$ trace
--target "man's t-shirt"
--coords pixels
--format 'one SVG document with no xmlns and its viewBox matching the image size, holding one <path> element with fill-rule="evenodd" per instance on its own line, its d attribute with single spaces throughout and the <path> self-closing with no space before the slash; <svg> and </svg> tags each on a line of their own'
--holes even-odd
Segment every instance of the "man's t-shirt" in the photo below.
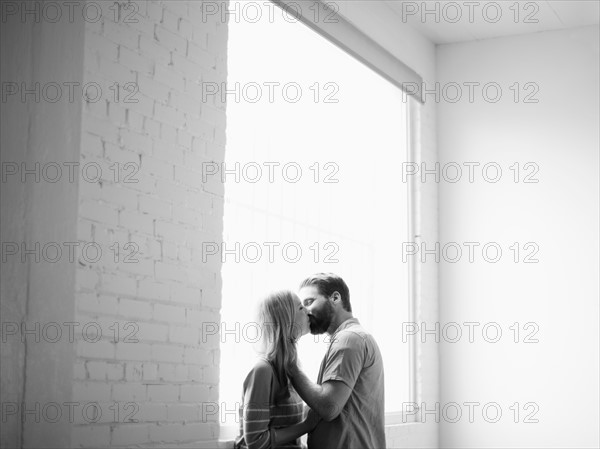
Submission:
<svg viewBox="0 0 600 449">
<path fill-rule="evenodd" d="M 365 331 L 356 318 L 352 318 L 343 322 L 332 336 L 328 351 L 321 365 L 317 382 L 321 384 L 330 380 L 343 382 L 353 391 L 338 417 L 329 423 L 322 419 L 308 438 L 308 449 L 382 449 L 386 447 L 384 428 L 384 375 L 382 358 L 378 347 L 373 337 Z"/>
</svg>

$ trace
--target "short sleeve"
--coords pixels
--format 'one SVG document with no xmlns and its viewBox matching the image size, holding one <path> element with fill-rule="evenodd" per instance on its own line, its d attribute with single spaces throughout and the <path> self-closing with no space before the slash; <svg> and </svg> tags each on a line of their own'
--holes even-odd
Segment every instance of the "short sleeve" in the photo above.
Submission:
<svg viewBox="0 0 600 449">
<path fill-rule="evenodd" d="M 249 373 L 244 383 L 243 426 L 243 432 L 245 443 L 249 449 L 266 449 L 271 447 L 271 437 L 269 429 L 270 415 L 270 398 L 271 386 L 273 379 L 273 373 L 271 367 L 265 363 L 259 363 Z"/>
<path fill-rule="evenodd" d="M 349 388 L 353 389 L 358 378 L 363 368 L 365 359 L 365 340 L 359 335 L 350 331 L 343 331 L 334 336 L 327 357 L 322 378 L 322 383 L 330 380 L 334 380 L 344 382 Z"/>
</svg>

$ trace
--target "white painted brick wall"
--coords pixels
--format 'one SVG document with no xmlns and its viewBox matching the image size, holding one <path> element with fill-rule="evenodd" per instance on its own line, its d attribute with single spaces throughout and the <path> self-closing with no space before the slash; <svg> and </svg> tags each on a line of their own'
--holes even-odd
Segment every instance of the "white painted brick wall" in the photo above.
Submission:
<svg viewBox="0 0 600 449">
<path fill-rule="evenodd" d="M 199 323 L 208 318 L 219 322 L 220 296 L 220 264 L 203 264 L 198 249 L 203 238 L 222 239 L 223 191 L 217 186 L 208 190 L 201 182 L 201 162 L 223 160 L 225 111 L 223 104 L 202 105 L 201 80 L 225 82 L 227 29 L 218 16 L 203 24 L 199 2 L 168 1 L 138 1 L 133 23 L 125 23 L 124 17 L 133 11 L 121 1 L 122 15 L 116 22 L 114 2 L 99 2 L 104 10 L 100 21 L 86 24 L 85 82 L 97 82 L 103 90 L 100 100 L 84 104 L 80 163 L 95 162 L 102 170 L 101 183 L 80 183 L 78 238 L 81 243 L 96 242 L 102 249 L 102 257 L 97 263 L 80 259 L 76 283 L 77 321 L 100 323 L 103 338 L 94 343 L 80 339 L 77 343 L 77 359 L 74 369 L 73 401 L 100 401 L 107 407 L 116 403 L 120 412 L 118 421 L 110 414 L 94 423 L 78 420 L 72 428 L 73 447 L 124 447 L 134 445 L 152 445 L 217 447 L 218 422 L 202 422 L 201 402 L 217 400 L 219 352 L 213 343 L 201 345 Z M 122 408 L 126 402 L 135 402 L 139 408 L 133 417 L 138 422 L 123 422 L 129 411 Z M 123 328 L 130 321 L 137 327 L 137 344 L 122 341 L 131 331 Z M 118 324 L 120 332 L 116 343 L 110 325 Z M 137 89 L 133 94 L 123 86 L 131 82 Z M 125 168 L 126 163 L 136 164 L 135 174 Z M 129 241 L 137 245 L 133 253 L 125 247 Z M 137 102 L 124 102 L 128 95 Z M 130 254 L 133 264 L 123 261 Z M 120 170 L 115 180 L 115 164 Z"/>
</svg>

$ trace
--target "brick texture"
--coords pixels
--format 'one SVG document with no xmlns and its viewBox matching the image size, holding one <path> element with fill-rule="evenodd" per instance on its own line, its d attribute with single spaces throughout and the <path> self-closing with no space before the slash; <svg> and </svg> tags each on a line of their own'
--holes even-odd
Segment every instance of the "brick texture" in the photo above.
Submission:
<svg viewBox="0 0 600 449">
<path fill-rule="evenodd" d="M 72 427 L 73 447 L 181 446 L 218 447 L 218 424 L 201 420 L 200 402 L 216 400 L 219 366 L 215 348 L 202 346 L 197 320 L 204 316 L 219 317 L 220 294 L 214 287 L 220 284 L 220 264 L 202 264 L 196 241 L 199 235 L 221 241 L 222 221 L 213 219 L 223 208 L 223 194 L 205 191 L 200 171 L 202 161 L 220 162 L 224 156 L 225 105 L 202 104 L 201 79 L 226 82 L 227 31 L 218 14 L 201 21 L 201 2 L 165 1 L 138 1 L 133 6 L 124 2 L 104 2 L 101 21 L 86 24 L 84 74 L 85 83 L 96 83 L 102 88 L 99 100 L 84 102 L 80 163 L 90 165 L 88 177 L 95 179 L 95 167 L 101 170 L 98 182 L 82 182 L 79 195 L 78 238 L 81 243 L 96 242 L 103 251 L 98 261 L 80 258 L 76 284 L 77 322 L 97 322 L 102 332 L 97 342 L 90 338 L 78 340 L 72 401 L 103 403 L 103 417 L 96 422 L 80 420 Z"/>
</svg>

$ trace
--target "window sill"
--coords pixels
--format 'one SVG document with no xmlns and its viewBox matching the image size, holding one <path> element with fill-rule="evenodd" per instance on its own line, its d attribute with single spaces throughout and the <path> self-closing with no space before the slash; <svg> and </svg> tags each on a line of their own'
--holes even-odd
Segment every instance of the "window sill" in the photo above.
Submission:
<svg viewBox="0 0 600 449">
<path fill-rule="evenodd" d="M 414 416 L 406 417 L 406 422 L 397 421 L 397 416 L 393 416 L 394 419 L 389 419 L 389 417 L 386 417 L 386 422 L 385 427 L 386 431 L 392 429 L 396 429 L 398 430 L 403 429 L 410 430 L 422 424 L 422 423 L 415 421 Z M 226 439 L 224 440 L 219 440 L 218 443 L 217 449 L 233 449 L 235 441 L 232 439 Z M 411 422 L 409 419 L 413 419 Z"/>
</svg>

